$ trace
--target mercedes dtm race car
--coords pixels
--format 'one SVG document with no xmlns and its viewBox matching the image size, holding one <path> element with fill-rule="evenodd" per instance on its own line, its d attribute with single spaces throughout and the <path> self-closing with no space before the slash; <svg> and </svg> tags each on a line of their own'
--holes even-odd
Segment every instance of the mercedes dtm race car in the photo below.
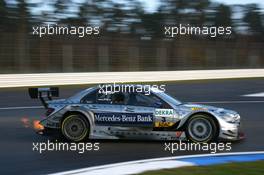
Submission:
<svg viewBox="0 0 264 175">
<path fill-rule="evenodd" d="M 131 91 L 121 92 L 105 93 L 110 86 L 101 88 L 99 86 L 86 89 L 67 99 L 54 100 L 50 97 L 58 96 L 59 92 L 58 88 L 30 88 L 29 91 L 31 98 L 39 98 L 47 110 L 45 119 L 39 122 L 42 127 L 42 133 L 48 130 L 55 129 L 61 133 L 67 139 L 71 141 L 78 142 L 87 139 L 141 139 L 164 140 L 189 140 L 195 142 L 209 142 L 221 139 L 228 140 L 238 140 L 240 137 L 240 115 L 235 111 L 209 106 L 187 103 L 183 103 L 172 97 L 166 93 L 155 88 L 150 88 L 149 94 L 145 94 L 141 92 L 129 92 Z M 144 86 L 142 85 L 132 85 L 135 86 Z M 131 84 L 126 87 L 129 88 Z"/>
</svg>

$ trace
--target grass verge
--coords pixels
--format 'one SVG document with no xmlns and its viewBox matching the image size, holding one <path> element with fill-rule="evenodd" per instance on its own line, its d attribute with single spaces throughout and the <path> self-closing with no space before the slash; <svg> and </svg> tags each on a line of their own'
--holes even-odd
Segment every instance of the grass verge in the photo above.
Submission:
<svg viewBox="0 0 264 175">
<path fill-rule="evenodd" d="M 186 167 L 171 169 L 166 169 L 155 171 L 150 171 L 139 174 L 142 175 L 203 175 L 207 174 L 214 175 L 229 175 L 233 174 L 246 175 L 263 175 L 264 173 L 264 161 L 257 161 L 255 162 L 251 162 L 235 163 L 231 163 L 219 165 L 203 166 L 196 166 Z"/>
</svg>

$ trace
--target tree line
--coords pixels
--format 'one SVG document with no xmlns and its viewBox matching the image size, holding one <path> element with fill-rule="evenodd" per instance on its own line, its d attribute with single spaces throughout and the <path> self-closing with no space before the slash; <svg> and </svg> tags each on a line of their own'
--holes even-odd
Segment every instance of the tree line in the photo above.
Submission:
<svg viewBox="0 0 264 175">
<path fill-rule="evenodd" d="M 161 37 L 164 25 L 190 24 L 196 26 L 232 26 L 235 35 L 251 35 L 261 39 L 264 31 L 264 17 L 263 10 L 258 4 L 236 5 L 227 5 L 208 0 L 199 0 L 195 1 L 189 0 L 163 0 L 158 3 L 159 5 L 155 11 L 149 11 L 144 8 L 144 5 L 137 0 L 125 0 L 121 3 L 115 0 L 86 0 L 82 1 L 70 0 L 48 0 L 37 3 L 33 1 L 21 0 L 13 0 L 9 2 L 5 0 L 0 0 L 0 32 L 11 32 L 26 33 L 31 31 L 33 25 L 41 25 L 49 23 L 53 23 L 67 25 L 99 25 L 102 30 L 107 33 L 122 33 L 132 35 L 148 35 L 154 37 Z"/>
</svg>

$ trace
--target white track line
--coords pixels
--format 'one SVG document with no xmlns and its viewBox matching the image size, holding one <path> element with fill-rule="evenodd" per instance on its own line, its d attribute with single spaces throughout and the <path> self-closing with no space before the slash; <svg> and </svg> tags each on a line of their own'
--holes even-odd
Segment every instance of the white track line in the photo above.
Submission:
<svg viewBox="0 0 264 175">
<path fill-rule="evenodd" d="M 244 97 L 264 97 L 264 92 L 259 92 L 261 93 L 255 93 L 251 94 L 241 95 Z"/>
<path fill-rule="evenodd" d="M 133 161 L 104 165 L 91 167 L 87 168 L 83 168 L 75 170 L 56 173 L 52 174 L 55 175 L 70 175 L 76 174 L 81 175 L 88 174 L 99 174 L 97 173 L 104 174 L 112 174 L 110 173 L 122 175 L 123 174 L 134 174 L 149 170 L 165 169 L 168 165 L 170 168 L 177 167 L 186 166 L 190 166 L 194 165 L 194 164 L 187 162 L 181 161 L 181 159 L 188 158 L 195 158 L 213 156 L 222 156 L 239 155 L 260 154 L 264 154 L 264 151 L 256 151 L 254 152 L 236 152 L 228 153 L 206 154 L 193 155 L 181 156 L 177 156 L 161 158 L 147 159 L 143 160 Z M 171 165 L 173 159 L 174 161 L 174 166 Z M 169 165 L 166 164 L 168 163 Z M 144 168 L 141 167 L 146 167 Z"/>
<path fill-rule="evenodd" d="M 53 73 L 31 74 L 0 74 L 0 88 L 15 87 L 41 86 L 71 85 L 88 84 L 114 83 L 113 82 L 119 83 L 134 82 L 156 82 L 190 80 L 220 79 L 241 78 L 247 78 L 264 77 L 264 69 L 225 69 L 221 70 L 198 70 L 176 71 L 152 71 L 130 72 L 108 72 L 86 73 Z"/>
</svg>

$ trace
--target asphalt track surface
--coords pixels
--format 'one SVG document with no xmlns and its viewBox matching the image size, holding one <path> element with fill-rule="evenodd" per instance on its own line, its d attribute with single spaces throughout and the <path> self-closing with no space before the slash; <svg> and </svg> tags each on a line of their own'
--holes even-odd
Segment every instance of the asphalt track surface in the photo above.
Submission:
<svg viewBox="0 0 264 175">
<path fill-rule="evenodd" d="M 37 135 L 32 128 L 27 128 L 21 123 L 21 118 L 38 119 L 43 115 L 44 109 L 39 108 L 40 104 L 37 100 L 31 100 L 28 96 L 26 89 L 21 89 L 16 88 L 12 89 L 0 89 L 0 130 L 1 136 L 0 153 L 1 157 L 0 162 L 0 174 L 43 174 L 52 173 L 104 164 L 143 159 L 152 158 L 203 153 L 209 153 L 207 152 L 179 151 L 172 154 L 168 151 L 164 151 L 164 142 L 150 141 L 126 141 L 98 140 L 95 142 L 100 142 L 100 151 L 85 152 L 83 155 L 73 151 L 52 151 L 41 153 L 32 150 L 33 147 L 32 142 L 47 142 L 48 139 L 53 139 L 55 138 L 45 136 Z M 246 135 L 246 139 L 232 144 L 232 152 L 247 151 L 264 151 L 264 141 L 263 137 L 264 129 L 264 97 L 244 97 L 241 95 L 264 92 L 264 79 L 259 78 L 257 79 L 244 79 L 201 81 L 191 81 L 172 83 L 167 84 L 166 91 L 184 102 L 195 102 L 222 107 L 238 111 L 241 115 L 243 124 L 243 130 Z M 62 98 L 71 96 L 85 87 L 62 87 L 60 90 Z"/>
</svg>

